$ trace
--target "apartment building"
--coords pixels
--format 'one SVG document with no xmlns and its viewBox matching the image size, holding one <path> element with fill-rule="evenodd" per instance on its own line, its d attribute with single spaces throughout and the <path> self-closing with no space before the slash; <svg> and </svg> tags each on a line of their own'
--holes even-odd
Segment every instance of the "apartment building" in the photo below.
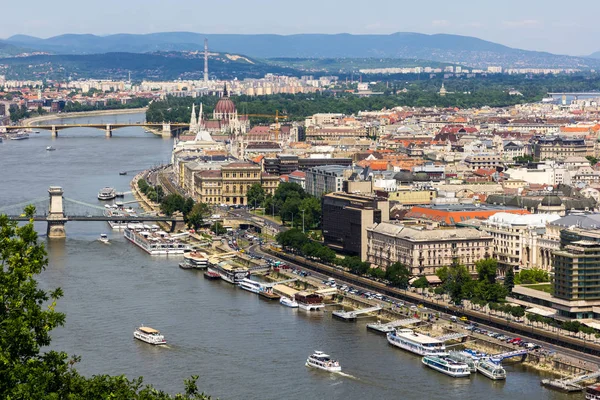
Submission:
<svg viewBox="0 0 600 400">
<path fill-rule="evenodd" d="M 432 230 L 418 228 L 383 222 L 367 228 L 367 260 L 373 264 L 386 267 L 396 262 L 401 262 L 409 268 L 411 275 L 434 275 L 439 268 L 451 265 L 455 259 L 466 267 L 472 274 L 476 273 L 475 264 L 478 260 L 490 257 L 494 238 L 487 233 L 471 228 L 436 229 Z"/>
<path fill-rule="evenodd" d="M 195 181 L 195 189 L 196 199 L 202 202 L 210 204 L 247 205 L 247 199 L 246 195 L 248 190 L 252 185 L 257 183 L 261 185 L 267 194 L 273 195 L 279 184 L 280 180 L 278 176 L 270 175 L 262 172 L 260 166 L 256 164 L 243 162 L 234 162 L 223 166 L 219 169 L 203 171 L 196 173 L 194 177 Z"/>
</svg>

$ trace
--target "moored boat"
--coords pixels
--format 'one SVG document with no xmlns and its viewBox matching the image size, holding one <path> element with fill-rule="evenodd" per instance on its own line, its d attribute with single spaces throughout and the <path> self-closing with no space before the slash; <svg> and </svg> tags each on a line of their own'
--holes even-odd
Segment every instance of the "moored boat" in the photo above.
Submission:
<svg viewBox="0 0 600 400">
<path fill-rule="evenodd" d="M 444 342 L 429 336 L 415 332 L 410 329 L 400 329 L 387 334 L 387 339 L 390 344 L 400 348 L 422 356 L 446 356 L 447 354 Z"/>
<path fill-rule="evenodd" d="M 21 132 L 11 136 L 10 135 L 10 139 L 13 140 L 22 140 L 29 139 L 29 135 L 30 134 Z"/>
<path fill-rule="evenodd" d="M 210 269 L 207 269 L 203 274 L 205 279 L 214 280 L 220 279 L 221 277 L 219 273 Z"/>
<path fill-rule="evenodd" d="M 255 281 L 252 280 L 248 278 L 244 278 L 237 284 L 240 288 L 251 292 L 257 294 L 260 292 L 260 288 L 261 286 L 259 282 Z"/>
<path fill-rule="evenodd" d="M 208 267 L 208 261 L 209 257 L 206 253 L 198 251 L 193 251 L 184 254 L 184 260 L 188 263 L 194 268 L 203 269 Z"/>
<path fill-rule="evenodd" d="M 294 308 L 298 308 L 299 306 L 297 302 L 292 299 L 289 298 L 284 296 L 281 296 L 280 300 L 280 304 L 281 304 L 287 307 Z"/>
<path fill-rule="evenodd" d="M 163 335 L 156 329 L 144 326 L 141 326 L 135 330 L 133 334 L 134 338 L 150 344 L 157 345 L 165 345 L 166 341 Z"/>
<path fill-rule="evenodd" d="M 388 324 L 385 324 L 379 321 L 375 323 L 370 323 L 366 325 L 367 329 L 370 330 L 380 333 L 387 334 L 395 331 L 394 327 Z"/>
<path fill-rule="evenodd" d="M 151 255 L 183 255 L 185 252 L 190 250 L 190 246 L 172 237 L 166 232 L 159 230 L 158 226 L 154 225 L 151 227 L 141 224 L 129 224 L 124 233 L 125 238 Z"/>
<path fill-rule="evenodd" d="M 469 353 L 462 351 L 450 351 L 448 354 L 448 358 L 454 361 L 464 363 L 468 365 L 471 372 L 477 372 L 477 366 L 478 360 L 476 361 Z"/>
<path fill-rule="evenodd" d="M 237 284 L 249 275 L 249 270 L 245 267 L 228 264 L 227 262 L 223 261 L 216 264 L 216 270 L 219 274 L 222 279 L 227 282 L 233 284 Z"/>
<path fill-rule="evenodd" d="M 109 187 L 105 187 L 99 191 L 98 196 L 97 196 L 99 200 L 107 201 L 108 200 L 112 200 L 116 198 L 116 192 L 114 188 Z"/>
<path fill-rule="evenodd" d="M 194 268 L 192 264 L 187 261 L 183 261 L 178 264 L 180 268 L 185 269 L 192 269 Z"/>
<path fill-rule="evenodd" d="M 502 380 L 506 379 L 506 370 L 502 367 L 500 363 L 497 363 L 488 358 L 487 359 L 483 359 L 478 362 L 476 367 L 478 372 L 492 380 Z"/>
<path fill-rule="evenodd" d="M 316 351 L 307 358 L 306 365 L 307 366 L 320 369 L 329 372 L 341 372 L 341 367 L 339 362 L 330 358 L 330 356 L 320 351 Z"/>
<path fill-rule="evenodd" d="M 422 359 L 422 363 L 428 367 L 452 377 L 457 378 L 465 377 L 469 377 L 471 372 L 468 365 L 463 363 L 454 361 L 446 357 L 432 356 L 424 356 Z"/>
<path fill-rule="evenodd" d="M 299 308 L 306 311 L 317 311 L 325 307 L 322 296 L 315 293 L 299 292 L 294 295 L 294 299 L 297 303 Z"/>
<path fill-rule="evenodd" d="M 595 384 L 590 386 L 586 387 L 585 392 L 585 399 L 588 400 L 600 400 L 600 384 Z"/>
</svg>

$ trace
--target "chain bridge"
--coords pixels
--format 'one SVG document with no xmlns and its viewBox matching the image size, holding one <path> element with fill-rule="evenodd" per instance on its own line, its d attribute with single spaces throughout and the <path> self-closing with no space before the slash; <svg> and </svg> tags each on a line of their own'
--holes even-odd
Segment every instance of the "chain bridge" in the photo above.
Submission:
<svg viewBox="0 0 600 400">
<path fill-rule="evenodd" d="M 104 215 L 107 208 L 64 197 L 62 188 L 57 186 L 52 186 L 48 189 L 49 197 L 45 197 L 34 199 L 24 202 L 0 207 L 0 214 L 6 214 L 10 220 L 21 221 L 28 221 L 32 219 L 35 221 L 43 221 L 47 222 L 47 233 L 49 238 L 62 238 L 66 237 L 65 224 L 69 221 L 77 221 L 81 222 L 90 221 L 112 221 L 135 222 L 167 222 L 171 224 L 171 231 L 174 231 L 177 222 L 183 222 L 182 216 L 161 216 L 149 213 L 132 216 L 127 215 L 111 216 Z M 24 214 L 24 208 L 29 205 L 35 206 L 35 214 L 31 217 Z"/>
</svg>

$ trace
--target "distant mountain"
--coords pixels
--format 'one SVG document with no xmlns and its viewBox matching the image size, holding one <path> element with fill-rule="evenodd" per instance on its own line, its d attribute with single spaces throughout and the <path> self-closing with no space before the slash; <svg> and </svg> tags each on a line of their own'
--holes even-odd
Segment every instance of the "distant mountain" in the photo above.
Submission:
<svg viewBox="0 0 600 400">
<path fill-rule="evenodd" d="M 217 51 L 239 53 L 261 58 L 286 57 L 309 58 L 363 58 L 367 57 L 388 58 L 415 58 L 455 64 L 461 64 L 485 68 L 490 65 L 500 65 L 506 67 L 536 67 L 593 68 L 600 67 L 600 61 L 583 57 L 575 57 L 515 49 L 506 46 L 472 37 L 442 34 L 431 35 L 403 32 L 385 35 L 318 34 L 274 35 L 206 34 L 187 32 L 167 32 L 140 35 L 134 34 L 120 34 L 105 36 L 69 34 L 43 39 L 20 35 L 13 36 L 5 41 L 11 44 L 62 54 L 87 54 L 111 52 L 193 51 L 202 49 L 204 38 L 209 39 L 209 48 Z"/>
<path fill-rule="evenodd" d="M 3 57 L 11 57 L 19 55 L 29 51 L 25 49 L 5 42 L 4 41 L 0 41 L 0 58 Z"/>
<path fill-rule="evenodd" d="M 588 56 L 590 58 L 596 59 L 600 59 L 600 51 L 599 51 L 597 52 L 596 52 Z"/>
<path fill-rule="evenodd" d="M 114 79 L 127 79 L 130 72 L 133 79 L 202 79 L 204 60 L 202 54 L 197 52 L 188 52 L 128 53 L 121 52 L 85 55 L 39 55 L 24 57 L 0 58 L 0 63 L 7 66 L 7 77 L 15 76 L 26 79 L 68 79 L 91 78 Z M 267 73 L 294 74 L 298 71 L 278 66 L 269 65 L 242 55 L 230 53 L 224 54 L 211 52 L 209 59 L 209 72 L 223 79 L 243 78 L 250 77 L 257 78 L 262 77 Z"/>
</svg>

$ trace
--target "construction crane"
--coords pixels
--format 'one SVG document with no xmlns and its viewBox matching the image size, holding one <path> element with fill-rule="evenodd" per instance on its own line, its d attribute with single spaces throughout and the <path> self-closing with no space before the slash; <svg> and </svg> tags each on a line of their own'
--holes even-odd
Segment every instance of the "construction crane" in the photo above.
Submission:
<svg viewBox="0 0 600 400">
<path fill-rule="evenodd" d="M 243 114 L 240 116 L 244 116 L 250 118 L 250 117 L 263 118 L 271 118 L 275 120 L 275 131 L 274 129 L 275 137 L 275 141 L 278 141 L 279 131 L 280 133 L 280 127 L 279 120 L 282 119 L 286 119 L 289 117 L 286 115 L 280 115 L 278 110 L 276 110 L 276 114 Z"/>
</svg>

